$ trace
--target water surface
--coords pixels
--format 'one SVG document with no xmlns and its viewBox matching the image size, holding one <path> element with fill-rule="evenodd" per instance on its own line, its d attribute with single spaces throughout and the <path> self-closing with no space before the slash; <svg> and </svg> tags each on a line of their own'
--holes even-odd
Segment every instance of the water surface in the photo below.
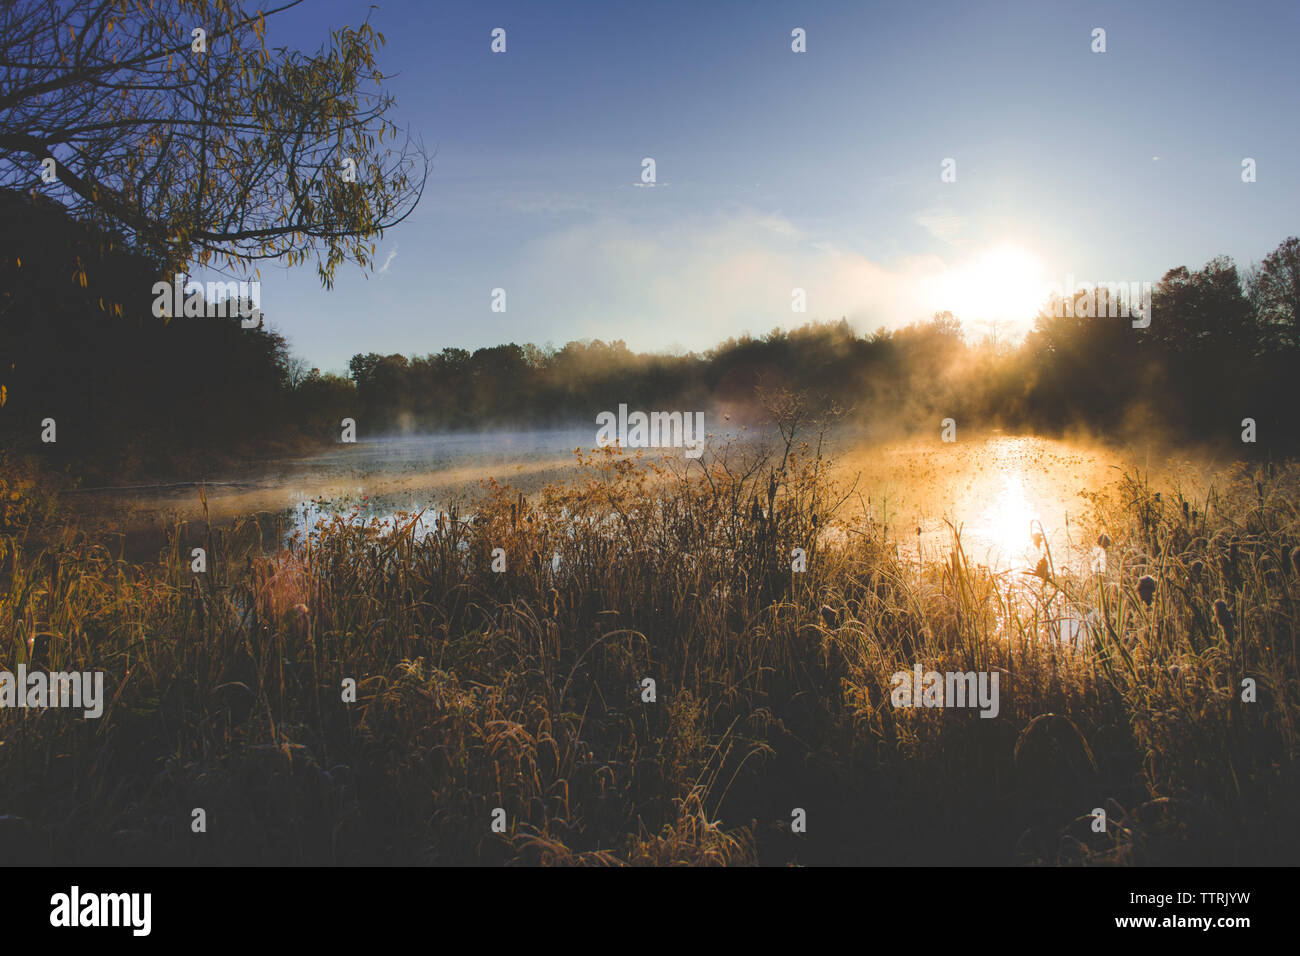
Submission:
<svg viewBox="0 0 1300 956">
<path fill-rule="evenodd" d="M 1050 552 L 1053 565 L 1083 568 L 1093 558 L 1095 533 L 1085 521 L 1093 505 L 1088 496 L 1112 489 L 1126 468 L 1153 468 L 1147 454 L 1039 437 L 994 434 L 962 442 L 918 441 L 865 444 L 847 434 L 835 436 L 830 446 L 838 482 L 855 490 L 844 506 L 844 516 L 882 525 L 906 556 L 924 561 L 947 556 L 958 530 L 967 559 L 997 569 L 1031 570 Z M 266 460 L 250 469 L 251 478 L 203 483 L 209 518 L 215 525 L 256 514 L 265 525 L 268 543 L 310 530 L 320 519 L 340 512 L 396 524 L 399 516 L 426 513 L 416 533 L 427 530 L 446 508 L 482 496 L 488 478 L 530 495 L 548 483 L 573 479 L 578 473 L 574 451 L 594 445 L 593 428 L 412 436 L 358 442 L 301 458 Z M 135 553 L 157 548 L 167 530 L 181 523 L 202 524 L 205 509 L 196 483 L 87 490 L 76 497 L 86 523 L 125 531 Z M 1166 473 L 1171 465 L 1159 458 L 1157 468 Z"/>
</svg>

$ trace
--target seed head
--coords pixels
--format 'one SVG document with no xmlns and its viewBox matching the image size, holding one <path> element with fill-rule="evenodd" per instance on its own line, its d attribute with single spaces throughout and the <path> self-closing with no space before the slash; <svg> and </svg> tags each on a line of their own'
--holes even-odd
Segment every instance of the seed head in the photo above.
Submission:
<svg viewBox="0 0 1300 956">
<path fill-rule="evenodd" d="M 1233 618 L 1227 604 L 1223 599 L 1216 600 L 1214 607 L 1216 619 L 1222 630 L 1226 639 L 1230 642 L 1233 640 L 1234 632 Z"/>
<path fill-rule="evenodd" d="M 1151 606 L 1156 588 L 1156 581 L 1151 575 L 1143 575 L 1139 580 L 1137 587 L 1138 593 L 1142 600 L 1147 606 Z"/>
<path fill-rule="evenodd" d="M 287 613 L 290 632 L 294 638 L 311 640 L 311 623 L 309 609 L 305 603 L 299 603 L 292 606 Z"/>
</svg>

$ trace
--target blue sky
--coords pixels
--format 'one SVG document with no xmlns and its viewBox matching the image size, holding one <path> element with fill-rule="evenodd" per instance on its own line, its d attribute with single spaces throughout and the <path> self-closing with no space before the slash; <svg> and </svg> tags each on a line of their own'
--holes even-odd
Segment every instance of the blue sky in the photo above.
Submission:
<svg viewBox="0 0 1300 956">
<path fill-rule="evenodd" d="M 425 198 L 412 217 L 382 238 L 374 275 L 346 265 L 328 293 L 311 267 L 263 269 L 262 308 L 299 354 L 323 369 L 342 369 L 355 352 L 422 354 L 451 346 L 471 349 L 509 341 L 562 344 L 576 338 L 623 339 L 636 350 L 703 350 L 732 335 L 845 316 L 861 331 L 900 326 L 949 307 L 977 334 L 988 319 L 1025 322 L 1046 281 L 1156 281 L 1172 265 L 1198 266 L 1219 253 L 1248 265 L 1300 230 L 1300 72 L 1294 51 L 1300 31 L 1300 3 L 866 3 L 860 2 L 450 3 L 386 0 L 370 16 L 389 41 L 379 56 L 397 100 L 394 118 L 436 152 Z M 362 20 L 370 3 L 312 0 L 272 21 L 269 42 L 314 50 L 329 28 Z M 640 186 L 643 157 L 655 159 L 657 184 Z M 491 53 L 491 30 L 507 30 L 507 53 Z M 1241 182 L 1242 158 L 1257 160 L 1257 182 Z M 791 52 L 791 30 L 806 30 L 807 53 Z M 506 312 L 490 311 L 493 288 L 506 289 Z M 790 309 L 794 287 L 806 289 L 807 312 Z M 1090 50 L 1095 27 L 1106 29 L 1106 53 Z M 940 181 L 943 159 L 956 160 L 956 182 Z"/>
</svg>

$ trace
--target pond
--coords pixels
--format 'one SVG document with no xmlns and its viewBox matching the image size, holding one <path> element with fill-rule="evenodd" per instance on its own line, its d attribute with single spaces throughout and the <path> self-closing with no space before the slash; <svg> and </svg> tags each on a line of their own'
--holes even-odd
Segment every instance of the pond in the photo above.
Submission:
<svg viewBox="0 0 1300 956">
<path fill-rule="evenodd" d="M 1106 493 L 1129 467 L 1166 475 L 1179 469 L 1161 457 L 1091 444 L 994 432 L 965 442 L 918 441 L 865 443 L 848 432 L 834 436 L 830 446 L 837 480 L 855 490 L 843 507 L 843 517 L 881 524 L 906 556 L 922 562 L 947 557 L 957 531 L 968 560 L 998 570 L 1031 570 L 1050 552 L 1052 564 L 1081 570 L 1093 559 L 1095 533 L 1085 529 L 1090 493 Z M 300 458 L 267 460 L 250 469 L 251 478 L 204 483 L 208 513 L 215 525 L 257 515 L 268 544 L 310 531 L 320 519 L 341 513 L 395 525 L 401 516 L 425 513 L 414 530 L 425 533 L 446 508 L 481 495 L 489 477 L 529 495 L 549 483 L 576 477 L 575 450 L 594 446 L 594 429 L 555 429 L 413 436 L 364 441 Z M 205 516 L 198 483 L 87 489 L 74 497 L 84 527 L 111 528 L 125 534 L 125 554 L 137 560 L 155 559 L 169 529 L 185 524 L 195 536 Z M 1180 469 L 1184 478 L 1196 469 L 1184 461 Z"/>
</svg>

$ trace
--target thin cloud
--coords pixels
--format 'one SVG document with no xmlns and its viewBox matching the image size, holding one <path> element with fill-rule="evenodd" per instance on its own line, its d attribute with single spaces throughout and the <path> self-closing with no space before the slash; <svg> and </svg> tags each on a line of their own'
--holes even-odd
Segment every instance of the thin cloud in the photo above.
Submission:
<svg viewBox="0 0 1300 956">
<path fill-rule="evenodd" d="M 965 220 L 948 209 L 932 209 L 918 213 L 915 222 L 935 237 L 946 243 L 952 244 L 956 242 L 965 225 Z"/>
<path fill-rule="evenodd" d="M 729 337 L 747 333 L 764 334 L 774 326 L 793 329 L 809 321 L 847 318 L 862 331 L 905 325 L 945 307 L 932 295 L 948 265 L 937 256 L 907 257 L 886 266 L 806 232 L 779 216 L 749 211 L 697 218 L 651 226 L 610 218 L 555 231 L 528 244 L 510 282 L 530 304 L 530 324 L 572 330 L 566 334 L 625 339 L 632 348 L 655 349 L 674 339 L 689 348 L 708 348 Z M 805 290 L 806 312 L 792 311 L 795 288 Z"/>
</svg>

